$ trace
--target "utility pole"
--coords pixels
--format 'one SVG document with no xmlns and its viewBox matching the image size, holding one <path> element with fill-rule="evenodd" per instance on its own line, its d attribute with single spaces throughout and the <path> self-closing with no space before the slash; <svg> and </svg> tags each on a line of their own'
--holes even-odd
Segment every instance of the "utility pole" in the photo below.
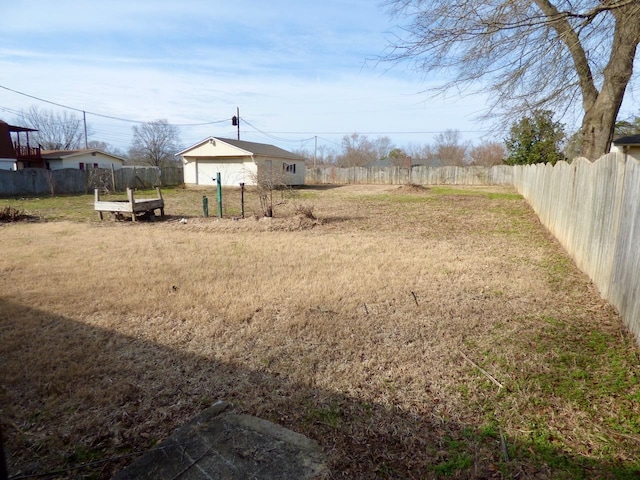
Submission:
<svg viewBox="0 0 640 480">
<path fill-rule="evenodd" d="M 87 127 L 86 120 L 86 113 L 87 112 L 83 111 L 84 133 L 85 141 L 85 149 L 88 149 Z"/>
<path fill-rule="evenodd" d="M 317 135 L 315 136 L 314 153 L 314 168 L 316 168 L 317 150 Z"/>
<path fill-rule="evenodd" d="M 237 107 L 237 115 L 232 117 L 232 124 L 233 126 L 237 126 L 237 139 L 240 140 L 240 120 L 239 107 Z"/>
</svg>

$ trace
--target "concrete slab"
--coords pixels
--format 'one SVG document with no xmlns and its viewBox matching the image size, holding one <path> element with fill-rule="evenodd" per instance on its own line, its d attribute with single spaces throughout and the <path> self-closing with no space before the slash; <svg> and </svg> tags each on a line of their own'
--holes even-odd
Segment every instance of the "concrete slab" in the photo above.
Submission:
<svg viewBox="0 0 640 480">
<path fill-rule="evenodd" d="M 326 458 L 317 443 L 304 436 L 257 417 L 234 413 L 227 402 L 218 402 L 172 434 L 167 440 L 114 476 L 112 480 L 150 479 L 159 480 L 222 480 L 249 479 L 264 480 L 287 479 L 313 480 L 323 478 L 327 475 Z"/>
</svg>

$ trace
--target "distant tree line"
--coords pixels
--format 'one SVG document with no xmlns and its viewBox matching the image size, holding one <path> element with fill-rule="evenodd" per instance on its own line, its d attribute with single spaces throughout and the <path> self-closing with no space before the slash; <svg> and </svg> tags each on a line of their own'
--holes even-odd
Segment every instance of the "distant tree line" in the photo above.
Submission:
<svg viewBox="0 0 640 480">
<path fill-rule="evenodd" d="M 489 166 L 503 163 L 506 153 L 503 143 L 494 141 L 484 141 L 477 145 L 464 140 L 458 130 L 450 129 L 435 135 L 433 144 L 418 145 L 412 144 L 400 147 L 395 145 L 388 136 L 381 136 L 371 139 L 366 135 L 355 133 L 344 136 L 339 147 L 333 148 L 324 145 L 319 147 L 314 151 L 306 149 L 297 150 L 296 153 L 306 158 L 309 166 L 318 165 L 334 165 L 339 167 L 390 166 L 404 167 L 422 165 L 436 166 L 463 165 L 484 165 Z"/>
<path fill-rule="evenodd" d="M 552 110 L 534 110 L 513 123 L 506 138 L 498 140 L 484 140 L 477 144 L 464 140 L 459 130 L 449 129 L 435 135 L 431 143 L 396 146 L 387 135 L 371 138 L 364 134 L 354 133 L 344 136 L 340 144 L 333 147 L 322 145 L 313 150 L 301 149 L 294 152 L 307 159 L 308 165 L 334 165 L 339 167 L 370 166 L 490 166 L 504 164 L 556 163 L 561 160 L 570 161 L 581 154 L 582 131 L 567 135 L 563 124 L 555 120 Z M 45 150 L 69 150 L 87 148 L 98 149 L 125 159 L 129 165 L 177 166 L 175 153 L 182 149 L 179 128 L 163 119 L 142 123 L 132 126 L 132 141 L 129 149 L 125 151 L 112 147 L 107 142 L 85 139 L 85 123 L 76 115 L 65 112 L 61 113 L 31 107 L 21 113 L 16 121 L 20 124 L 38 130 L 30 135 L 32 144 L 40 144 Z M 634 116 L 616 121 L 615 137 L 640 133 L 640 116 Z M 86 126 L 87 137 L 93 134 L 91 127 Z"/>
<path fill-rule="evenodd" d="M 553 112 L 549 110 L 534 110 L 511 125 L 508 136 L 501 141 L 485 140 L 477 144 L 463 140 L 460 131 L 451 129 L 435 135 L 432 143 L 421 145 L 395 146 L 388 137 L 379 137 L 371 139 L 365 135 L 355 133 L 344 136 L 339 148 L 321 147 L 314 151 L 302 149 L 296 152 L 307 159 L 308 165 L 334 165 L 339 167 L 388 166 L 400 166 L 404 167 L 421 165 L 436 166 L 490 166 L 504 164 L 513 165 L 543 163 L 554 164 L 559 161 L 570 161 L 581 155 L 582 132 L 579 130 L 571 134 L 566 134 L 565 125 L 555 120 Z M 640 115 L 617 121 L 613 138 L 629 135 L 640 134 Z"/>
</svg>

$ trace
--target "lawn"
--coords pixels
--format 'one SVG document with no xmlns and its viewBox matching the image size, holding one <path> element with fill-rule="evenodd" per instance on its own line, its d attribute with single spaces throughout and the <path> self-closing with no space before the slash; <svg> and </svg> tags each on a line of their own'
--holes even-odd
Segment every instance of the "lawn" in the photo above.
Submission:
<svg viewBox="0 0 640 480">
<path fill-rule="evenodd" d="M 0 199 L 0 211 L 9 206 L 31 215 L 31 221 L 0 224 L 3 253 L 0 259 L 0 414 L 10 477 L 17 478 L 107 478 L 218 399 L 231 402 L 237 410 L 267 419 L 315 439 L 329 456 L 330 478 L 637 478 L 640 473 L 640 350 L 614 311 L 539 222 L 524 200 L 508 187 L 341 186 L 304 188 L 284 197 L 274 195 L 275 219 L 261 218 L 256 194 L 247 191 L 246 218 L 242 220 L 239 190 L 223 191 L 224 219 L 216 218 L 215 190 L 176 189 L 164 191 L 167 218 L 154 222 L 100 222 L 92 207 L 93 196 L 16 199 Z M 208 195 L 210 218 L 202 218 L 202 195 Z"/>
</svg>

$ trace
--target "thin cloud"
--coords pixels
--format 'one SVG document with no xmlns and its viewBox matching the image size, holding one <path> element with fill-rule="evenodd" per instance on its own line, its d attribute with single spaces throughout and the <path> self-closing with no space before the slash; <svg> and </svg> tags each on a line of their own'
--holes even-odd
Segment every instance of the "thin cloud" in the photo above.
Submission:
<svg viewBox="0 0 640 480">
<path fill-rule="evenodd" d="M 110 2 L 27 0 L 5 6 L 0 42 L 0 85 L 83 110 L 144 122 L 164 117 L 174 123 L 196 123 L 231 118 L 237 107 L 252 125 L 264 132 L 361 132 L 436 131 L 450 128 L 468 131 L 479 128 L 471 122 L 471 114 L 483 109 L 483 97 L 468 98 L 463 101 L 429 99 L 418 93 L 426 87 L 420 74 L 399 68 L 387 70 L 366 61 L 377 56 L 385 47 L 384 32 L 391 26 L 384 12 L 371 1 L 342 2 L 331 0 L 313 3 L 281 0 L 263 4 L 247 0 L 228 2 L 191 1 L 187 4 L 171 1 L 138 2 L 115 0 Z M 88 121 L 96 123 L 94 139 L 107 141 L 126 149 L 131 139 L 131 125 L 89 117 Z M 236 129 L 229 124 L 181 129 L 184 144 L 212 134 L 233 136 Z M 6 91 L 0 91 L 0 106 L 16 110 L 29 108 L 35 101 Z M 432 135 L 393 137 L 395 144 L 430 142 Z M 241 124 L 246 139 L 264 139 L 262 133 Z M 306 138 L 302 135 L 291 135 L 291 143 Z"/>
</svg>

